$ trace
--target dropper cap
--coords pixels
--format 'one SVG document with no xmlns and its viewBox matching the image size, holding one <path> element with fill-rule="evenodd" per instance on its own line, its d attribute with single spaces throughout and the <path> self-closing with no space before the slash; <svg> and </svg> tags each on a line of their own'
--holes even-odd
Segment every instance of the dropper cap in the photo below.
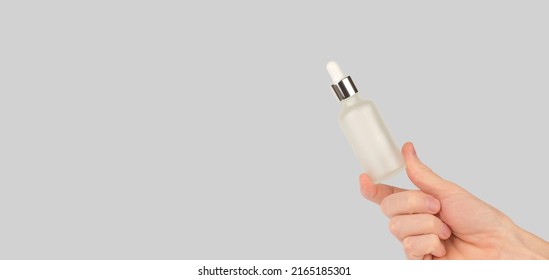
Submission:
<svg viewBox="0 0 549 280">
<path fill-rule="evenodd" d="M 327 63 L 326 68 L 332 79 L 333 83 L 331 86 L 340 102 L 352 96 L 358 92 L 356 87 L 350 76 L 345 76 L 336 61 L 331 61 Z"/>
</svg>

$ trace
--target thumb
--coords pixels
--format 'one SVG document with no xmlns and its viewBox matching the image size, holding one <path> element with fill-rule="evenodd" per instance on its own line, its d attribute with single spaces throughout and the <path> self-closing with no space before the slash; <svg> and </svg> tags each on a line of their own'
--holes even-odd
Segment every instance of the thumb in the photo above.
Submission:
<svg viewBox="0 0 549 280">
<path fill-rule="evenodd" d="M 442 178 L 432 171 L 430 168 L 420 161 L 413 145 L 410 141 L 404 144 L 402 149 L 402 153 L 404 157 L 406 165 L 406 172 L 413 184 L 426 193 L 439 198 L 450 193 L 454 193 L 462 190 L 459 186 Z"/>
</svg>

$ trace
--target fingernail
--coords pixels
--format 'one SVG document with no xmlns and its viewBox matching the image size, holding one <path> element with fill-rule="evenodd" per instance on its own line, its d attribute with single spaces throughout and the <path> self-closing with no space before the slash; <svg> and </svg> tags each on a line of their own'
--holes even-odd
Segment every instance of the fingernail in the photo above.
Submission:
<svg viewBox="0 0 549 280">
<path fill-rule="evenodd" d="M 437 213 L 439 209 L 439 204 L 438 200 L 437 200 L 433 198 L 428 198 L 427 201 L 427 206 L 428 210 L 432 212 L 433 213 Z"/>
<path fill-rule="evenodd" d="M 445 224 L 442 225 L 441 233 L 444 238 L 446 238 L 450 237 L 451 233 L 451 229 Z"/>
<path fill-rule="evenodd" d="M 413 155 L 417 157 L 417 155 L 414 144 L 412 142 L 411 145 L 411 151 Z"/>
</svg>

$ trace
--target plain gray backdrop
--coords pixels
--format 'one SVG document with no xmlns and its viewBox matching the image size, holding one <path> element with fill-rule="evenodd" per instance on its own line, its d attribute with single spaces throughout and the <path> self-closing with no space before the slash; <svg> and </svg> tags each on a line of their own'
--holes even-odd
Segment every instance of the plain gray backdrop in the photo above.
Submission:
<svg viewBox="0 0 549 280">
<path fill-rule="evenodd" d="M 376 206 L 359 196 L 358 176 L 361 170 L 337 124 L 339 106 L 330 88 L 331 81 L 324 68 L 327 61 L 336 59 L 356 83 L 363 97 L 374 100 L 398 143 L 413 140 L 421 158 L 442 176 L 454 181 L 510 216 L 517 224 L 547 240 L 549 236 L 546 174 L 549 156 L 547 122 L 549 115 L 549 3 L 542 1 L 245 1 L 3 1 L 0 5 L 0 259 L 402 259 L 400 244 L 388 233 L 387 220 Z M 412 189 L 404 174 L 387 182 Z"/>
</svg>

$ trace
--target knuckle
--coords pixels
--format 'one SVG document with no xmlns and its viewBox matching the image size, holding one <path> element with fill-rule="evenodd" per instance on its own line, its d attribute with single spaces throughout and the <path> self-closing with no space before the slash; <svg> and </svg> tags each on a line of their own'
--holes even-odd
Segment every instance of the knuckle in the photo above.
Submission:
<svg viewBox="0 0 549 280">
<path fill-rule="evenodd" d="M 407 254 L 411 254 L 413 251 L 414 247 L 413 240 L 412 242 L 411 238 L 404 238 L 402 241 L 402 245 L 404 250 Z"/>
<path fill-rule="evenodd" d="M 432 249 L 431 251 L 433 255 L 440 257 L 444 256 L 446 254 L 446 250 L 444 246 L 440 243 L 437 243 Z"/>
<path fill-rule="evenodd" d="M 400 226 L 400 222 L 399 219 L 395 218 L 391 218 L 389 222 L 389 229 L 392 234 L 398 237 L 399 230 Z"/>
<path fill-rule="evenodd" d="M 405 207 L 407 208 L 409 214 L 412 214 L 424 208 L 422 205 L 424 205 L 424 194 L 420 191 L 409 191 L 409 195 L 407 195 L 405 203 L 406 203 Z"/>
<path fill-rule="evenodd" d="M 429 250 L 429 251 L 433 251 L 437 248 L 440 241 L 437 235 L 433 234 L 429 234 L 428 237 L 427 241 L 429 245 L 428 244 Z"/>
<path fill-rule="evenodd" d="M 390 212 L 390 201 L 389 197 L 391 196 L 388 196 L 381 201 L 380 206 L 382 213 L 383 213 L 387 216 L 389 216 Z"/>
<path fill-rule="evenodd" d="M 405 253 L 408 260 L 414 260 L 418 259 L 418 257 L 412 253 L 406 252 Z"/>
<path fill-rule="evenodd" d="M 421 167 L 411 171 L 410 174 L 410 179 L 413 181 L 424 181 L 426 177 L 430 175 L 432 172 L 432 171 L 429 167 L 423 166 Z"/>
</svg>

